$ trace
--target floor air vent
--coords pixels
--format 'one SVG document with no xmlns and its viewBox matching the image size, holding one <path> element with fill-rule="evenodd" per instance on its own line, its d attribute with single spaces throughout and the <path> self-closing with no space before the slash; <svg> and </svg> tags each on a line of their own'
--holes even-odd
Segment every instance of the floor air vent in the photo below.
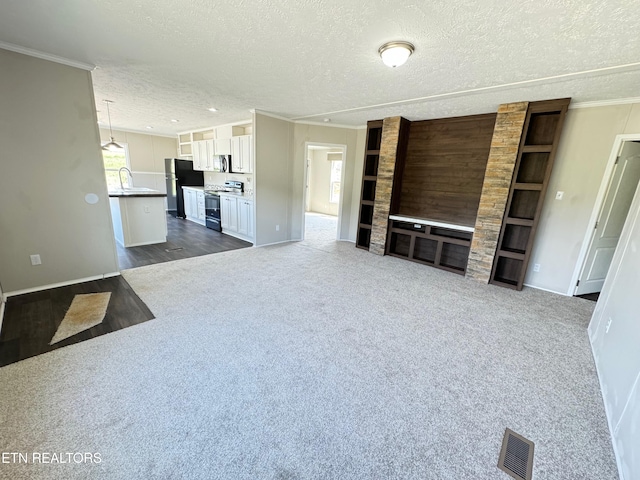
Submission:
<svg viewBox="0 0 640 480">
<path fill-rule="evenodd" d="M 183 250 L 183 247 L 176 247 L 174 248 L 170 248 L 164 250 L 167 252 L 172 252 L 179 251 Z"/>
<path fill-rule="evenodd" d="M 498 463 L 499 468 L 514 478 L 520 480 L 532 480 L 532 472 L 534 448 L 534 443 L 506 428 Z"/>
</svg>

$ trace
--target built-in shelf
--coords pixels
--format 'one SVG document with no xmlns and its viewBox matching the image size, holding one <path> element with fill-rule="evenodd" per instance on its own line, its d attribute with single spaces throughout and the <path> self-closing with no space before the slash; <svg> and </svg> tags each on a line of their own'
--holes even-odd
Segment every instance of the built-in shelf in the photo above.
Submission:
<svg viewBox="0 0 640 480">
<path fill-rule="evenodd" d="M 366 147 L 363 170 L 363 175 L 359 213 L 359 218 L 356 242 L 356 248 L 369 249 L 370 243 L 377 179 L 380 147 L 382 135 L 382 120 L 368 122 L 367 127 Z"/>
<path fill-rule="evenodd" d="M 506 208 L 490 279 L 490 283 L 518 290 L 522 289 L 537 227 L 555 156 L 564 120 L 570 99 L 529 103 Z"/>
<path fill-rule="evenodd" d="M 423 225 L 427 225 L 446 228 L 467 232 L 474 232 L 474 227 L 472 226 L 455 224 L 420 218 L 407 216 L 403 215 L 390 215 L 389 218 L 391 220 L 398 220 L 398 221 L 414 223 Z"/>
</svg>

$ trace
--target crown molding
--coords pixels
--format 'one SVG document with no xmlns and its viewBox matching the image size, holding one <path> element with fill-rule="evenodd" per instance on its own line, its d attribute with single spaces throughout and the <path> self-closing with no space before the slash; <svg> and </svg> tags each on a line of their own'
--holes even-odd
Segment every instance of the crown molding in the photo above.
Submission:
<svg viewBox="0 0 640 480">
<path fill-rule="evenodd" d="M 286 121 L 291 123 L 295 123 L 291 118 L 287 118 L 276 114 L 260 110 L 254 109 L 250 109 L 251 113 L 258 114 L 280 120 Z"/>
<path fill-rule="evenodd" d="M 144 129 L 146 130 L 128 128 L 124 128 L 113 126 L 112 129 L 115 132 L 120 132 L 141 134 L 145 135 L 163 137 L 169 138 L 176 139 L 179 134 L 163 133 L 159 132 L 151 134 L 152 130 Z M 109 124 L 98 123 L 98 128 L 109 131 Z"/>
<path fill-rule="evenodd" d="M 571 103 L 568 108 L 571 109 L 592 108 L 595 107 L 610 106 L 640 103 L 640 97 L 629 97 L 631 98 L 616 99 L 610 100 L 592 101 Z"/>
<path fill-rule="evenodd" d="M 95 65 L 82 62 L 47 53 L 13 44 L 0 41 L 0 49 L 4 49 L 10 51 L 41 59 L 89 71 L 93 71 L 96 67 Z"/>
<path fill-rule="evenodd" d="M 302 124 L 315 126 L 330 127 L 338 128 L 353 129 L 357 129 L 366 128 L 366 126 L 358 126 L 342 124 L 336 124 L 328 122 L 319 122 L 313 121 L 299 120 L 297 121 L 293 121 L 293 123 L 298 124 Z"/>
</svg>

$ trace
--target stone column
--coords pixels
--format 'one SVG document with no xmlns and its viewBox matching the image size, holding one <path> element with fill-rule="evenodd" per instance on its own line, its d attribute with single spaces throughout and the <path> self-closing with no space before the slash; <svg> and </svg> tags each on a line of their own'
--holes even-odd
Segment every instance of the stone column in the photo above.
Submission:
<svg viewBox="0 0 640 480">
<path fill-rule="evenodd" d="M 390 211 L 398 151 L 398 147 L 402 117 L 398 117 L 384 118 L 382 133 L 377 177 L 370 245 L 369 251 L 378 255 L 384 255 L 388 228 L 388 218 Z"/>
<path fill-rule="evenodd" d="M 466 272 L 466 276 L 485 283 L 489 282 L 502 224 L 522 134 L 528 106 L 528 102 L 518 102 L 499 106 L 487 165 L 484 180 Z"/>
</svg>

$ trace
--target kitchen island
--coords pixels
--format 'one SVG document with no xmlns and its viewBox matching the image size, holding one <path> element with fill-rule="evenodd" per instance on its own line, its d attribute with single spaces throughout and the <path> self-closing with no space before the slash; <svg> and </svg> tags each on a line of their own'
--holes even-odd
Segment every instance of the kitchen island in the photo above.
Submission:
<svg viewBox="0 0 640 480">
<path fill-rule="evenodd" d="M 167 225 L 165 199 L 166 194 L 159 191 L 146 188 L 126 188 L 109 191 L 109 198 L 115 237 L 118 243 L 125 247 L 139 246 L 166 242 L 167 232 Z"/>
</svg>

